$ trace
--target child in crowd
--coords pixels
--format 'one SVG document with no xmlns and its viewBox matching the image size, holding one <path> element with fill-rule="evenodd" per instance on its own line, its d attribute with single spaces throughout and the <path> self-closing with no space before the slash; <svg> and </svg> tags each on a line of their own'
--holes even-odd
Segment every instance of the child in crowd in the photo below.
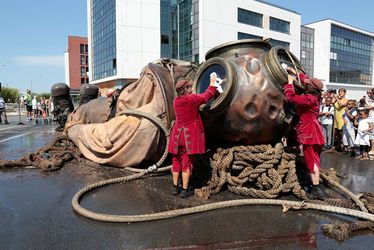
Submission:
<svg viewBox="0 0 374 250">
<path fill-rule="evenodd" d="M 367 160 L 369 159 L 368 155 L 368 151 L 370 143 L 369 140 L 370 136 L 368 132 L 373 129 L 372 128 L 372 124 L 370 119 L 368 119 L 369 111 L 370 110 L 364 109 L 365 110 L 360 110 L 359 117 L 358 126 L 358 130 L 357 135 L 354 143 L 360 147 L 360 159 L 363 160 Z"/>
</svg>

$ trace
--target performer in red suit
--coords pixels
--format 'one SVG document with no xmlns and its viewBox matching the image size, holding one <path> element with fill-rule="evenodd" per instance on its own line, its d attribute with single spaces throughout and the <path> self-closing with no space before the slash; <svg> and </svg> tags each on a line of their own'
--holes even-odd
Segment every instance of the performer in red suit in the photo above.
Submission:
<svg viewBox="0 0 374 250">
<path fill-rule="evenodd" d="M 216 92 L 216 87 L 212 86 L 216 83 L 216 77 L 212 76 L 210 79 L 210 85 L 204 93 L 200 94 L 192 94 L 192 83 L 185 80 L 179 81 L 176 85 L 177 96 L 174 100 L 173 104 L 176 117 L 176 121 L 172 129 L 168 151 L 172 154 L 172 162 L 173 192 L 174 196 L 178 194 L 180 190 L 178 186 L 179 175 L 182 171 L 182 190 L 181 197 L 184 198 L 188 197 L 192 192 L 189 188 L 189 179 L 193 169 L 192 155 L 205 153 L 205 137 L 203 125 L 199 111 L 199 106 L 205 103 L 212 98 L 213 98 Z"/>
<path fill-rule="evenodd" d="M 312 181 L 313 187 L 311 191 L 308 195 L 310 199 L 321 199 L 324 195 L 319 186 L 320 155 L 324 142 L 321 126 L 317 119 L 319 113 L 321 98 L 321 92 L 323 88 L 323 84 L 318 78 L 310 78 L 306 75 L 300 73 L 300 79 L 305 87 L 304 93 L 300 95 L 296 94 L 294 86 L 295 77 L 289 74 L 288 77 L 288 84 L 285 84 L 284 91 L 287 101 L 293 103 L 296 107 L 296 112 L 299 118 L 299 121 L 296 127 L 298 142 L 302 147 L 303 155 L 304 153 L 305 163 L 308 168 Z M 287 70 L 295 74 L 295 70 L 289 67 Z"/>
</svg>

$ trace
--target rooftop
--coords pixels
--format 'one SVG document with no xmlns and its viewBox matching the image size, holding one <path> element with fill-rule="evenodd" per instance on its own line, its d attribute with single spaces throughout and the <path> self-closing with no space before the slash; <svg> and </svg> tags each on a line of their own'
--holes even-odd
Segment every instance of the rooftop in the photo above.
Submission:
<svg viewBox="0 0 374 250">
<path fill-rule="evenodd" d="M 295 13 L 296 14 L 300 15 L 301 14 L 293 10 L 280 6 L 275 4 L 269 3 L 264 0 L 254 0 L 261 3 L 262 3 L 278 8 L 291 12 Z"/>
<path fill-rule="evenodd" d="M 341 24 L 339 25 L 345 26 L 345 28 L 350 28 L 354 31 L 357 32 L 361 32 L 374 37 L 374 32 L 362 29 L 363 28 L 356 27 L 346 23 L 330 18 L 327 18 L 320 20 L 305 24 L 303 25 L 306 26 L 312 24 L 321 22 L 326 21 L 330 21 L 334 24 L 337 25 Z"/>
</svg>

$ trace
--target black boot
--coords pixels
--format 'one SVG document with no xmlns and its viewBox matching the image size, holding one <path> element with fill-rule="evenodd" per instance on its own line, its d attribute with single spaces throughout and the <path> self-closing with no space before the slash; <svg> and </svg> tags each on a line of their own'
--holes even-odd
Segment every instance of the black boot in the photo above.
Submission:
<svg viewBox="0 0 374 250">
<path fill-rule="evenodd" d="M 186 189 L 183 188 L 181 192 L 181 196 L 179 197 L 183 198 L 186 198 L 192 195 L 193 193 L 193 191 L 190 187 Z"/>
<path fill-rule="evenodd" d="M 179 185 L 174 185 L 173 183 L 172 191 L 172 195 L 178 195 L 180 193 L 180 189 Z"/>
<path fill-rule="evenodd" d="M 307 196 L 308 198 L 313 200 L 316 199 L 323 199 L 324 197 L 324 195 L 319 185 L 313 185 L 312 190 L 311 192 L 307 194 Z"/>
</svg>

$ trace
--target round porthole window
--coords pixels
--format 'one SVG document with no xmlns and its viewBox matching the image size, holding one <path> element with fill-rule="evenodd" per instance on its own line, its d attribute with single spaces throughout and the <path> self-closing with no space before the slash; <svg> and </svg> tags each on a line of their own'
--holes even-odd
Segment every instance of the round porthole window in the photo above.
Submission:
<svg viewBox="0 0 374 250">
<path fill-rule="evenodd" d="M 231 63 L 221 58 L 212 58 L 205 62 L 196 74 L 195 81 L 194 89 L 197 94 L 202 93 L 209 87 L 210 81 L 210 74 L 214 72 L 223 80 L 221 85 L 223 92 L 219 94 L 218 92 L 213 100 L 209 101 L 204 107 L 203 105 L 203 110 L 212 113 L 218 112 L 226 107 L 231 101 L 231 95 L 233 91 L 233 72 L 232 68 Z"/>
</svg>

